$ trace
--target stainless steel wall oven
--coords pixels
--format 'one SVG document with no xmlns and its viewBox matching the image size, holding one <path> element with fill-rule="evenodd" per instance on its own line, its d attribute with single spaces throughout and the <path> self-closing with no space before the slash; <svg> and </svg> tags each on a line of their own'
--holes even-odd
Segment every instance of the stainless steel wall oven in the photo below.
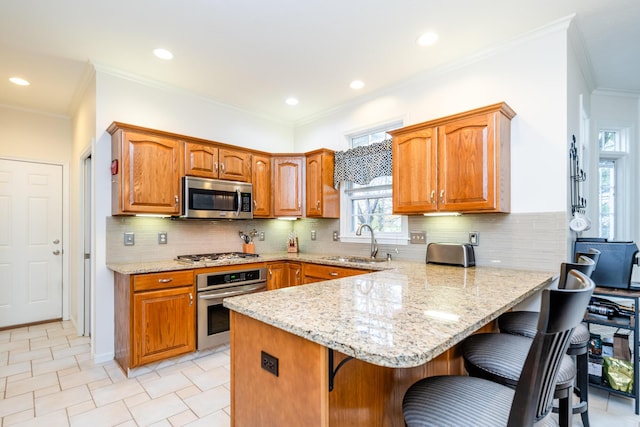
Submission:
<svg viewBox="0 0 640 427">
<path fill-rule="evenodd" d="M 266 268 L 252 268 L 221 272 L 201 274 L 196 276 L 198 302 L 197 311 L 197 349 L 200 350 L 227 343 L 229 342 L 229 310 L 223 306 L 224 298 L 258 292 L 266 291 Z"/>
</svg>

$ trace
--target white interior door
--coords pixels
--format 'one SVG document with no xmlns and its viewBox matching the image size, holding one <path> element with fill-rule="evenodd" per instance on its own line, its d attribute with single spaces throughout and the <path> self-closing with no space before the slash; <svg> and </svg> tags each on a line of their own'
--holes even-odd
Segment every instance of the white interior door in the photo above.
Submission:
<svg viewBox="0 0 640 427">
<path fill-rule="evenodd" d="M 22 161 L 0 159 L 0 327 L 62 318 L 62 267 L 63 263 L 62 224 L 62 166 Z"/>
</svg>

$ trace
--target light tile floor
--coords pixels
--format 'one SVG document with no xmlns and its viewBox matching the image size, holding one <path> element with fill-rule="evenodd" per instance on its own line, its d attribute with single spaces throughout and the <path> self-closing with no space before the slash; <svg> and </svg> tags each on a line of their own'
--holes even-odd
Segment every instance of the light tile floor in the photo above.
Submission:
<svg viewBox="0 0 640 427">
<path fill-rule="evenodd" d="M 75 329 L 70 322 L 55 322 L 46 324 L 4 331 L 0 333 L 0 427 L 17 426 L 89 426 L 93 427 L 110 426 L 197 426 L 220 427 L 230 425 L 229 364 L 229 350 L 224 348 L 194 359 L 179 358 L 157 364 L 151 368 L 136 369 L 133 378 L 127 378 L 115 361 L 97 365 L 91 360 L 89 337 L 77 337 Z M 640 427 L 640 416 L 634 415 L 634 400 L 591 388 L 590 393 L 590 420 L 592 426 Z M 582 426 L 579 417 L 574 417 L 574 426 Z"/>
</svg>

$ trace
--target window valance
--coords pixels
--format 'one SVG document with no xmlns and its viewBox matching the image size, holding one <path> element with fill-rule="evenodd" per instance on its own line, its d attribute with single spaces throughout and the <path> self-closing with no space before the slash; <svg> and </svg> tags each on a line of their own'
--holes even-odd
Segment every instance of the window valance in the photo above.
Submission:
<svg viewBox="0 0 640 427">
<path fill-rule="evenodd" d="M 341 181 L 347 181 L 363 185 L 365 185 L 375 178 L 382 176 L 390 176 L 392 173 L 392 154 L 391 150 L 392 142 L 391 138 L 381 142 L 355 148 L 344 151 L 335 152 L 334 181 L 334 187 L 338 188 Z"/>
</svg>

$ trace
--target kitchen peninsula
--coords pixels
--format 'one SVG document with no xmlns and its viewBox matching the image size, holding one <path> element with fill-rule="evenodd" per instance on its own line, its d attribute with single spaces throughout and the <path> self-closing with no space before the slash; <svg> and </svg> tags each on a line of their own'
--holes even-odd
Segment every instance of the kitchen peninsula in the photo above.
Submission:
<svg viewBox="0 0 640 427">
<path fill-rule="evenodd" d="M 476 331 L 493 329 L 493 321 L 502 313 L 550 284 L 553 273 L 480 267 L 467 268 L 411 263 L 394 263 L 393 269 L 357 276 L 226 299 L 224 305 L 231 310 L 231 377 L 232 423 L 236 426 L 252 425 L 271 426 L 296 425 L 323 426 L 403 426 L 401 403 L 405 390 L 419 378 L 441 374 L 462 374 L 464 370 L 456 344 Z"/>
</svg>

